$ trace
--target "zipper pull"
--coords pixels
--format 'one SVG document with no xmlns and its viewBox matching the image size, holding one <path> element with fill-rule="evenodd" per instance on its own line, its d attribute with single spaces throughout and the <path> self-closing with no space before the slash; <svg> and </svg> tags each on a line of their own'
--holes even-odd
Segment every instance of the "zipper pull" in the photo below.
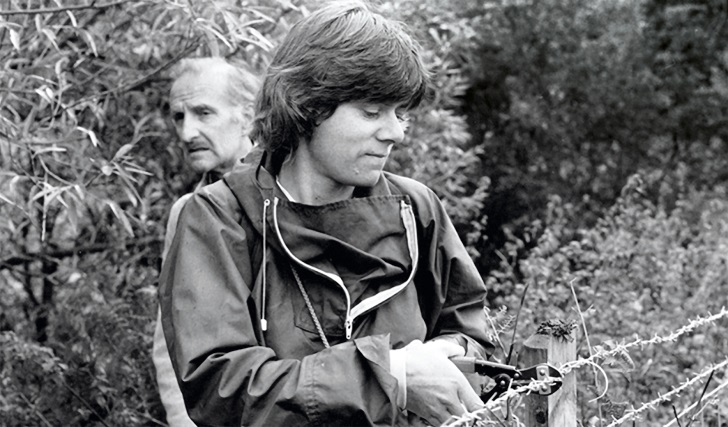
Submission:
<svg viewBox="0 0 728 427">
<path fill-rule="evenodd" d="M 345 321 L 345 328 L 346 338 L 347 340 L 351 339 L 353 326 L 353 322 L 350 316 Z"/>
</svg>

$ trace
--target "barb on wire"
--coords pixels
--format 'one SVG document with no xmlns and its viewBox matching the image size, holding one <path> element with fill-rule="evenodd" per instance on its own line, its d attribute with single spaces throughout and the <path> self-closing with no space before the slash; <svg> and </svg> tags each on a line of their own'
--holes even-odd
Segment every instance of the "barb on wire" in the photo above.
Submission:
<svg viewBox="0 0 728 427">
<path fill-rule="evenodd" d="M 714 365 L 707 368 L 694 377 L 686 381 L 666 394 L 660 395 L 657 398 L 643 404 L 639 407 L 626 412 L 621 418 L 615 420 L 605 427 L 617 427 L 625 422 L 633 419 L 643 412 L 648 410 L 655 409 L 658 404 L 669 400 L 683 391 L 689 388 L 707 376 L 712 375 L 713 371 L 728 366 L 728 358 L 717 365 Z"/>
<path fill-rule="evenodd" d="M 656 336 L 647 340 L 638 338 L 628 343 L 622 344 L 616 344 L 611 350 L 601 350 L 596 352 L 588 358 L 575 361 L 564 364 L 560 369 L 565 374 L 571 371 L 593 363 L 597 360 L 603 359 L 620 354 L 628 353 L 630 349 L 637 347 L 642 348 L 649 345 L 661 344 L 667 342 L 674 342 L 681 336 L 705 325 L 711 324 L 720 319 L 728 317 L 728 311 L 724 306 L 719 313 L 705 317 L 698 317 L 677 330 L 665 336 Z"/>
<path fill-rule="evenodd" d="M 507 390 L 497 398 L 487 402 L 484 407 L 472 412 L 463 414 L 463 415 L 447 423 L 446 427 L 460 427 L 471 426 L 475 423 L 484 420 L 484 416 L 494 414 L 495 410 L 507 408 L 510 399 L 528 393 L 534 393 L 538 394 L 543 385 L 552 385 L 553 379 L 546 379 L 544 380 L 534 380 L 528 384 L 515 388 Z"/>
<path fill-rule="evenodd" d="M 724 381 L 718 386 L 710 392 L 702 396 L 702 401 L 708 401 L 723 392 L 728 388 L 728 381 Z M 676 424 L 680 425 L 678 419 L 686 415 L 695 408 L 702 402 L 698 401 L 692 404 L 675 416 L 677 417 L 662 427 L 671 427 Z M 694 416 L 698 414 L 693 414 Z"/>
</svg>

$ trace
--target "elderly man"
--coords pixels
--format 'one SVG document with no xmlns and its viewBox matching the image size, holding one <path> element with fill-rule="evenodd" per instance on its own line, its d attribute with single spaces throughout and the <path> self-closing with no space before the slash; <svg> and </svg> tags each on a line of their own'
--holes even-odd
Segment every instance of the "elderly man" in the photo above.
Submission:
<svg viewBox="0 0 728 427">
<path fill-rule="evenodd" d="M 216 181 L 250 151 L 252 144 L 247 135 L 252 117 L 252 104 L 259 86 L 259 79 L 247 70 L 234 66 L 221 58 L 197 58 L 183 60 L 172 71 L 173 84 L 170 93 L 170 109 L 176 132 L 185 145 L 188 165 L 196 172 L 203 175 L 198 188 Z M 167 413 L 168 424 L 173 427 L 195 426 L 187 414 L 179 387 L 175 377 L 159 317 L 154 338 L 153 356 L 161 399 Z M 179 213 L 191 194 L 187 194 L 175 202 L 171 209 L 166 231 L 163 255 L 164 259 L 174 235 Z"/>
</svg>

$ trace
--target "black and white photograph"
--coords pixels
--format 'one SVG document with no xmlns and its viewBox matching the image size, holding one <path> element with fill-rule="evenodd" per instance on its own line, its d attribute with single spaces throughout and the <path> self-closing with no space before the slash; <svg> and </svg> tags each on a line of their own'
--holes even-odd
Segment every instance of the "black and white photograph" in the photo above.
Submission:
<svg viewBox="0 0 728 427">
<path fill-rule="evenodd" d="M 728 427 L 728 0 L 0 0 L 0 427 L 283 427 L 306 426 L 357 427 Z"/>
</svg>

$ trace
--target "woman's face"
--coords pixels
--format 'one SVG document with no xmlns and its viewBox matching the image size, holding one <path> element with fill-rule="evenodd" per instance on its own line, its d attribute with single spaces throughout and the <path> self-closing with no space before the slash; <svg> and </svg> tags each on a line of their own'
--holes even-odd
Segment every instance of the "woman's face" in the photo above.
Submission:
<svg viewBox="0 0 728 427">
<path fill-rule="evenodd" d="M 403 141 L 406 126 L 405 109 L 397 104 L 387 104 L 360 102 L 341 103 L 332 115 L 315 127 L 310 140 L 300 144 L 295 154 L 296 160 L 307 159 L 309 173 L 314 175 L 314 182 L 326 188 L 338 188 L 346 186 L 357 186 L 370 187 L 376 184 L 394 144 Z"/>
</svg>

